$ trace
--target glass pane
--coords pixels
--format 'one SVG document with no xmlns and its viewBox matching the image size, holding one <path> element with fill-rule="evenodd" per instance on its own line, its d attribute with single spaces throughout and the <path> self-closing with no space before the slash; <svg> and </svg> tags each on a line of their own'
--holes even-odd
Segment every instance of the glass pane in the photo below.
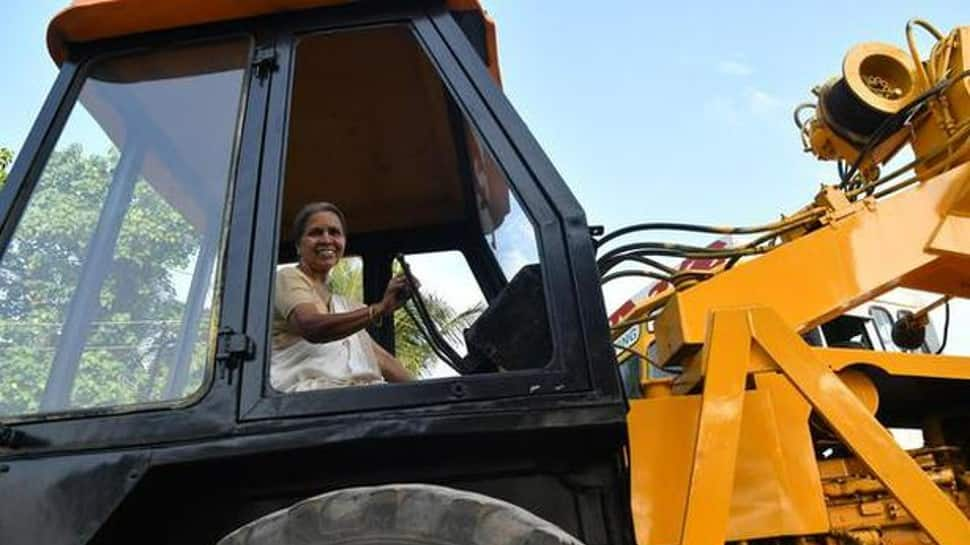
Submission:
<svg viewBox="0 0 970 545">
<path fill-rule="evenodd" d="M 643 398 L 643 393 L 641 387 L 641 365 L 640 358 L 635 356 L 631 356 L 618 365 L 622 384 L 628 398 L 634 399 Z"/>
<path fill-rule="evenodd" d="M 446 343 L 435 342 L 435 348 L 465 374 L 544 369 L 553 358 L 535 231 L 509 180 L 407 26 L 386 26 L 302 35 L 295 50 L 286 145 L 279 233 L 279 259 L 281 263 L 305 262 L 302 276 L 291 266 L 277 269 L 271 321 L 272 352 L 268 373 L 272 387 L 282 392 L 378 384 L 399 378 L 383 366 L 392 364 L 379 349 L 370 357 L 371 340 L 356 332 L 335 338 L 320 314 L 337 313 L 335 301 L 359 318 L 364 315 L 329 278 L 340 262 L 338 250 L 344 247 L 374 264 L 373 275 L 392 256 L 405 253 L 425 293 L 442 313 L 435 322 Z M 455 373 L 417 334 L 404 310 L 394 313 L 396 355 L 408 378 L 434 378 Z M 343 217 L 323 215 L 319 236 L 309 224 L 294 225 L 301 210 L 312 202 L 314 207 L 336 205 Z M 368 282 L 367 304 L 379 303 L 384 287 Z M 318 238 L 338 225 L 344 228 L 346 237 Z M 390 335 L 387 326 L 369 317 L 371 330 Z M 489 305 L 484 300 L 478 282 L 488 287 Z M 522 327 L 508 328 L 513 321 Z"/>
<path fill-rule="evenodd" d="M 475 184 L 476 207 L 479 212 L 479 220 L 488 245 L 507 278 L 511 279 L 526 265 L 538 263 L 538 250 L 535 231 L 510 187 L 506 177 L 499 168 L 492 155 L 483 144 L 476 131 L 467 130 L 469 153 L 473 171 Z"/>
<path fill-rule="evenodd" d="M 662 369 L 654 365 L 648 365 L 647 370 L 648 378 L 652 380 L 657 380 L 675 377 L 683 370 L 680 367 L 674 366 Z M 658 349 L 656 341 L 651 341 L 647 351 L 647 355 L 650 359 L 650 361 L 656 361 L 658 357 Z"/>
<path fill-rule="evenodd" d="M 826 341 L 827 346 L 835 348 L 842 348 L 873 349 L 872 344 L 866 332 L 867 318 L 848 315 L 842 315 L 820 326 Z"/>
<path fill-rule="evenodd" d="M 249 46 L 248 39 L 185 47 L 97 61 L 88 71 L 80 95 L 0 263 L 0 416 L 137 404 L 184 398 L 199 389 L 205 380 L 212 327 L 214 282 Z"/>
<path fill-rule="evenodd" d="M 463 255 L 456 251 L 412 255 L 405 257 L 414 275 L 422 281 L 421 296 L 440 333 L 462 357 L 467 354 L 463 333 L 483 311 L 487 305 Z M 410 302 L 403 312 L 395 313 L 395 355 L 416 378 L 438 378 L 457 375 L 456 371 L 435 353 L 415 322 L 417 317 Z"/>
</svg>

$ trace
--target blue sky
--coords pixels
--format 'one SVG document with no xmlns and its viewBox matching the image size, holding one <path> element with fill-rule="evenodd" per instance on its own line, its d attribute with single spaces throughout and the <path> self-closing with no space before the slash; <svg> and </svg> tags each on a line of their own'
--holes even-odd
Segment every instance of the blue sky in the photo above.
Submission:
<svg viewBox="0 0 970 545">
<path fill-rule="evenodd" d="M 666 3 L 658 8 L 641 1 L 611 1 L 610 9 L 592 8 L 589 1 L 485 0 L 485 6 L 499 24 L 499 48 L 506 92 L 585 207 L 591 222 L 614 226 L 644 219 L 740 223 L 761 221 L 801 205 L 833 170 L 802 152 L 790 113 L 795 104 L 810 99 L 809 89 L 839 71 L 844 51 L 859 41 L 879 40 L 904 45 L 903 27 L 907 19 L 917 16 L 929 19 L 944 29 L 970 21 L 970 11 L 959 1 L 931 3 L 881 2 L 878 9 L 855 2 L 814 2 L 810 5 L 779 2 L 738 2 L 727 8 L 715 3 Z M 0 145 L 19 148 L 56 74 L 45 48 L 46 21 L 67 3 L 63 0 L 5 0 L 5 17 L 0 20 L 0 60 L 7 76 L 0 90 Z"/>
<path fill-rule="evenodd" d="M 926 18 L 945 31 L 970 21 L 966 1 L 805 2 L 688 2 L 483 0 L 498 25 L 500 57 L 507 94 L 586 209 L 590 222 L 612 227 L 645 220 L 672 220 L 724 224 L 761 223 L 807 203 L 822 180 L 832 181 L 834 168 L 803 153 L 791 116 L 792 107 L 811 98 L 810 89 L 840 71 L 843 55 L 852 45 L 864 41 L 885 41 L 904 47 L 904 24 L 912 17 Z M 0 59 L 6 75 L 0 90 L 0 146 L 19 148 L 56 74 L 44 46 L 47 20 L 67 2 L 60 0 L 5 0 L 0 27 Z M 924 52 L 929 42 L 921 35 Z M 635 290 L 634 283 L 620 289 Z"/>
</svg>

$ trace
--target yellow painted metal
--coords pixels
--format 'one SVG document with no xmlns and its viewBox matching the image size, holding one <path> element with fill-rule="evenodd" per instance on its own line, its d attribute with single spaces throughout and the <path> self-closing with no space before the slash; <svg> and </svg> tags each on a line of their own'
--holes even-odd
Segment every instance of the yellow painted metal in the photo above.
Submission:
<svg viewBox="0 0 970 545">
<path fill-rule="evenodd" d="M 745 384 L 751 339 L 747 332 L 746 316 L 738 313 L 715 313 L 711 319 L 710 339 L 705 348 L 706 383 L 701 399 L 700 416 L 697 428 L 681 543 L 685 545 L 721 545 L 727 532 L 730 499 L 733 486 L 741 427 Z"/>
<path fill-rule="evenodd" d="M 849 368 L 836 373 L 838 377 L 853 394 L 858 399 L 862 402 L 870 414 L 876 415 L 879 405 L 879 392 L 871 378 L 861 370 L 853 368 Z"/>
<path fill-rule="evenodd" d="M 736 473 L 735 497 L 732 501 L 732 518 L 728 527 L 747 540 L 768 535 L 809 535 L 824 532 L 828 524 L 828 519 L 808 423 L 811 407 L 785 377 L 778 373 L 758 373 L 753 376 L 756 389 L 748 392 L 755 399 L 762 394 L 765 398 L 764 405 L 746 413 L 745 421 L 751 424 L 742 427 L 742 442 L 752 444 L 741 447 Z M 772 476 L 773 485 L 765 486 L 767 476 Z"/>
<path fill-rule="evenodd" d="M 855 95 L 868 105 L 878 111 L 886 113 L 896 113 L 914 100 L 926 88 L 917 84 L 915 63 L 907 53 L 892 44 L 876 42 L 865 42 L 852 47 L 843 59 L 842 72 L 848 86 Z M 884 83 L 884 89 L 875 90 L 870 82 L 874 78 Z"/>
<path fill-rule="evenodd" d="M 914 189 L 877 202 L 873 201 L 859 211 L 785 244 L 765 255 L 731 269 L 675 295 L 656 321 L 658 361 L 664 363 L 702 345 L 706 333 L 709 309 L 752 305 L 773 308 L 800 332 L 825 322 L 852 307 L 899 285 L 936 290 L 962 297 L 970 296 L 970 285 L 965 279 L 970 266 L 970 244 L 965 227 L 946 253 L 935 251 L 929 245 L 953 207 L 963 207 L 965 192 L 970 185 L 970 165 L 965 164 L 937 176 Z M 961 208 L 953 211 L 958 218 Z"/>
<path fill-rule="evenodd" d="M 787 231 L 772 251 L 693 285 L 655 298 L 626 313 L 629 320 L 664 308 L 653 324 L 657 364 L 684 366 L 665 396 L 633 402 L 630 424 L 634 511 L 640 545 L 681 544 L 722 544 L 726 541 L 792 536 L 805 543 L 920 543 L 931 538 L 938 545 L 970 544 L 970 522 L 954 502 L 965 502 L 965 491 L 943 493 L 939 469 L 920 467 L 875 418 L 881 394 L 863 369 L 874 368 L 893 376 L 958 381 L 970 381 L 970 358 L 919 354 L 808 347 L 799 335 L 899 286 L 959 297 L 970 295 L 970 77 L 940 83 L 970 67 L 970 27 L 962 27 L 936 45 L 924 66 L 918 59 L 909 64 L 895 48 L 888 56 L 886 46 L 859 48 L 846 61 L 854 87 L 873 85 L 873 74 L 893 84 L 906 98 L 873 96 L 864 88 L 856 96 L 889 114 L 932 85 L 942 91 L 928 99 L 927 110 L 870 151 L 860 168 L 870 180 L 878 176 L 875 168 L 908 141 L 914 147 L 916 176 L 893 186 L 881 185 L 872 192 L 825 187 L 803 212 L 822 211 L 815 224 Z M 831 487 L 862 486 L 862 496 L 828 501 L 817 480 L 819 469 L 808 427 L 808 411 L 817 411 L 867 470 L 827 484 Z M 836 138 L 830 128 L 806 126 L 803 136 L 818 154 L 851 159 L 859 155 L 858 143 Z M 787 463 L 798 458 L 802 473 L 745 469 L 766 463 Z M 803 441 L 807 454 L 803 459 L 786 447 Z M 690 470 L 670 467 L 671 459 L 688 460 Z M 757 495 L 760 488 L 777 492 L 773 501 Z M 770 404 L 754 409 L 760 396 L 770 393 Z M 779 398 L 793 400 L 788 412 L 780 410 Z M 774 516 L 785 511 L 798 514 L 786 522 Z M 917 66 L 925 82 L 917 81 L 910 65 Z M 772 449 L 772 438 L 782 438 L 782 449 Z M 748 391 L 741 391 L 741 376 L 748 380 Z M 919 413 L 916 417 L 933 420 L 936 415 Z M 930 441 L 942 442 L 942 431 Z M 765 507 L 785 504 L 785 510 Z"/>
<path fill-rule="evenodd" d="M 879 424 L 852 392 L 801 340 L 775 311 L 765 308 L 754 308 L 746 312 L 750 321 L 753 337 L 773 358 L 792 383 L 841 438 L 939 545 L 965 545 L 970 542 L 970 522 L 961 512 L 925 474 L 912 458 L 900 448 L 883 426 Z"/>
<path fill-rule="evenodd" d="M 841 369 L 867 359 L 894 374 L 928 376 L 928 355 L 875 353 L 841 349 L 810 349 L 774 311 L 762 308 L 715 311 L 702 359 L 704 394 L 672 396 L 632 401 L 629 422 L 634 517 L 639 545 L 681 544 L 695 545 L 764 537 L 820 534 L 829 532 L 828 516 L 807 424 L 810 408 L 817 410 L 880 482 L 939 545 L 970 544 L 970 522 L 872 416 L 871 409 L 829 367 Z M 942 373 L 957 378 L 967 376 L 968 370 L 956 368 L 967 358 L 933 358 L 944 363 Z M 744 392 L 739 377 L 752 377 L 755 388 Z M 779 372 L 767 371 L 764 358 L 771 358 Z M 672 460 L 691 463 L 672 464 Z"/>
<path fill-rule="evenodd" d="M 700 404 L 699 396 L 663 396 L 657 398 L 631 399 L 627 421 L 630 446 L 631 504 L 638 545 L 668 545 L 680 542 L 691 467 L 689 462 L 694 449 L 694 435 L 698 421 Z"/>
<path fill-rule="evenodd" d="M 970 380 L 970 357 L 959 356 L 934 355 L 919 353 L 911 353 L 864 351 L 853 349 L 827 348 L 809 348 L 815 357 L 832 369 L 838 371 L 854 365 L 865 364 L 879 368 L 891 375 L 956 380 Z"/>
<path fill-rule="evenodd" d="M 779 535 L 808 535 L 826 532 L 829 527 L 808 426 L 809 406 L 784 378 L 777 374 L 766 373 L 757 375 L 757 389 L 745 392 L 740 436 L 729 506 L 729 517 L 726 533 L 720 542 Z M 638 544 L 643 545 L 666 545 L 680 543 L 691 471 L 689 461 L 693 455 L 701 400 L 698 395 L 632 400 L 628 419 L 631 449 L 632 506 Z M 707 519 L 705 510 L 700 521 L 702 525 Z"/>
<path fill-rule="evenodd" d="M 924 122 L 916 124 L 912 139 L 915 157 L 923 157 L 931 150 L 943 143 L 958 130 L 960 123 L 970 119 L 970 78 L 964 78 L 952 84 L 943 94 L 941 98 L 931 102 L 930 114 Z M 932 65 L 937 81 L 960 73 L 970 67 L 970 27 L 959 27 L 952 32 L 934 49 L 926 63 L 927 67 Z M 961 151 L 945 158 L 941 157 L 917 166 L 917 174 L 948 164 L 953 165 L 970 159 L 970 147 L 964 146 Z"/>
<path fill-rule="evenodd" d="M 720 326 L 712 330 L 718 348 L 706 353 L 708 374 L 704 395 L 669 396 L 632 401 L 628 419 L 631 449 L 632 506 L 639 545 L 717 543 L 768 536 L 817 534 L 828 531 L 828 520 L 808 427 L 809 406 L 788 381 L 774 371 L 754 374 L 755 390 L 743 390 L 748 368 L 751 338 L 744 313 L 733 316 L 722 315 Z"/>
</svg>

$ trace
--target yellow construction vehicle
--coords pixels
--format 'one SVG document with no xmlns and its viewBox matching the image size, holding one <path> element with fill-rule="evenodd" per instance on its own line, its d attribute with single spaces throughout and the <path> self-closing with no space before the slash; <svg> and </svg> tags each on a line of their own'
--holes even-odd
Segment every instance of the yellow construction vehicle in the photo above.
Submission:
<svg viewBox="0 0 970 545">
<path fill-rule="evenodd" d="M 913 20 L 905 27 L 909 52 L 881 43 L 864 43 L 848 51 L 840 76 L 815 89 L 818 101 L 795 110 L 806 149 L 821 159 L 839 161 L 840 183 L 823 187 L 808 206 L 773 224 L 738 229 L 683 225 L 645 224 L 624 229 L 600 239 L 599 267 L 605 279 L 627 275 L 659 276 L 670 282 L 612 317 L 618 349 L 626 354 L 623 372 L 634 395 L 629 419 L 634 516 L 639 543 L 793 543 L 817 545 L 970 543 L 968 472 L 963 458 L 970 441 L 967 401 L 970 358 L 940 355 L 926 347 L 927 312 L 955 297 L 968 296 L 970 179 L 970 27 L 960 27 L 945 35 L 925 21 Z M 857 342 L 866 331 L 840 324 L 839 343 L 822 343 L 818 328 L 824 329 L 840 316 L 901 286 L 938 294 L 929 305 L 887 323 L 889 341 L 912 352 L 876 350 Z M 753 241 L 730 248 L 707 248 L 643 242 L 607 247 L 616 237 L 658 228 L 755 235 Z M 887 427 L 921 428 L 926 447 L 907 453 L 892 439 Z M 709 260 L 708 267 L 669 268 L 654 259 L 673 255 Z M 927 59 L 919 56 L 912 33 L 918 25 L 937 40 Z M 885 174 L 879 169 L 908 143 L 916 159 Z M 616 270 L 624 261 L 642 265 L 640 270 Z M 816 113 L 805 122 L 798 115 L 810 108 Z"/>
<path fill-rule="evenodd" d="M 60 73 L 0 193 L 0 544 L 237 544 L 634 545 L 889 545 L 970 543 L 966 469 L 970 360 L 933 354 L 809 346 L 802 335 L 896 286 L 966 298 L 969 243 L 970 29 L 942 35 L 927 59 L 873 43 L 851 52 L 840 78 L 820 88 L 815 117 L 800 122 L 805 142 L 819 157 L 842 161 L 842 179 L 803 209 L 771 225 L 734 229 L 659 224 L 599 234 L 502 92 L 494 25 L 476 0 L 347 1 L 343 0 L 77 0 L 50 23 L 47 45 Z M 336 203 L 344 213 L 331 227 L 360 268 L 354 285 L 366 303 L 380 303 L 395 270 L 406 271 L 413 325 L 451 374 L 398 383 L 356 382 L 287 391 L 274 381 L 283 350 L 274 346 L 278 271 L 302 260 L 300 207 L 319 200 Z M 618 318 L 610 330 L 601 285 L 620 274 L 653 275 L 671 286 Z M 484 303 L 458 344 L 440 331 L 426 292 L 472 294 Z M 700 232 L 754 234 L 751 243 L 703 248 L 662 243 L 613 244 L 628 233 L 681 227 Z M 390 354 L 402 340 L 404 312 L 382 321 L 385 305 L 346 311 Z M 616 345 L 636 354 L 653 369 L 644 396 L 629 400 L 617 371 Z M 885 426 L 923 427 L 927 449 L 909 454 L 894 444 Z M 899 322 L 898 343 L 916 347 L 925 335 L 927 307 Z M 879 167 L 908 142 L 915 151 L 912 179 Z M 370 344 L 344 336 L 307 341 L 347 355 Z M 656 255 L 707 262 L 678 271 L 657 260 Z M 337 262 L 344 251 L 329 239 L 315 256 Z M 656 270 L 618 269 L 631 262 Z"/>
</svg>

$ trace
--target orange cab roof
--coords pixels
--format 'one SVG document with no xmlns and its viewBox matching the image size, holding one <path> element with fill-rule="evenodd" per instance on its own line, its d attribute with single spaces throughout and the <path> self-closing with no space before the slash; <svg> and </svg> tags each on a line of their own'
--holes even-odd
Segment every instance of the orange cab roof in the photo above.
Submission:
<svg viewBox="0 0 970 545">
<path fill-rule="evenodd" d="M 47 37 L 49 52 L 56 63 L 61 64 L 66 57 L 68 44 L 176 28 L 311 8 L 333 6 L 352 3 L 357 0 L 128 0 L 73 0 L 72 4 L 55 16 L 49 25 Z M 498 66 L 494 24 L 481 7 L 479 0 L 446 0 L 447 7 L 455 11 L 466 11 L 473 10 L 481 12 L 486 24 L 486 40 L 488 51 L 488 65 L 494 77 L 498 80 Z"/>
</svg>

